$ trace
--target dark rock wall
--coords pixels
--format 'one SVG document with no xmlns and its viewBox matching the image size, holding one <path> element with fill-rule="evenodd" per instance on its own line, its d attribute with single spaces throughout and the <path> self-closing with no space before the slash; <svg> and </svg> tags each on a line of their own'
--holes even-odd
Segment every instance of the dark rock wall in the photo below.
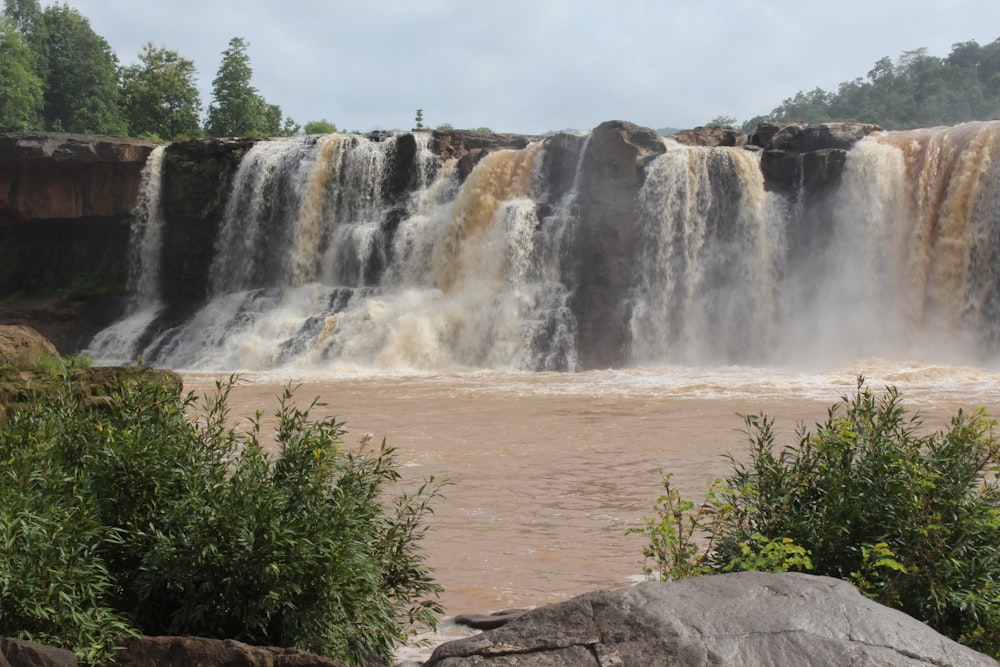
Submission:
<svg viewBox="0 0 1000 667">
<path fill-rule="evenodd" d="M 574 277 L 567 283 L 574 286 L 571 307 L 579 323 L 577 347 L 580 365 L 587 369 L 619 366 L 625 358 L 630 316 L 624 298 L 633 279 L 638 210 L 638 195 L 643 184 L 646 164 L 667 149 L 661 137 L 651 130 L 620 121 L 609 121 L 595 128 L 583 159 L 579 195 L 579 219 L 576 241 Z"/>
</svg>

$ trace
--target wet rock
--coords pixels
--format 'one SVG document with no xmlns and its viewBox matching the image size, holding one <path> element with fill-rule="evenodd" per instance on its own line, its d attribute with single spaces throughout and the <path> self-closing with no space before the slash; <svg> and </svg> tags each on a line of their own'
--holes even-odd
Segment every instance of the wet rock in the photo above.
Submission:
<svg viewBox="0 0 1000 667">
<path fill-rule="evenodd" d="M 532 142 L 538 140 L 537 136 L 472 131 L 468 130 L 448 130 L 446 131 L 433 131 L 430 144 L 431 151 L 444 159 L 460 159 L 469 152 L 481 148 L 487 152 L 505 149 L 522 149 Z"/>
<path fill-rule="evenodd" d="M 847 150 L 867 135 L 882 129 L 877 125 L 868 123 L 836 122 L 813 124 L 790 122 L 788 123 L 760 123 L 750 142 L 769 150 L 781 150 L 801 153 L 825 149 L 836 149 Z"/>
<path fill-rule="evenodd" d="M 574 250 L 570 253 L 574 260 L 573 275 L 565 282 L 576 286 L 570 305 L 578 322 L 577 348 L 581 370 L 622 366 L 627 345 L 630 314 L 622 297 L 634 281 L 639 209 L 639 193 L 645 180 L 645 169 L 649 162 L 667 150 L 663 138 L 653 130 L 622 121 L 608 121 L 593 129 L 581 167 L 578 204 L 579 218 Z"/>
<path fill-rule="evenodd" d="M 993 659 L 947 639 L 911 617 L 862 597 L 848 582 L 803 574 L 735 573 L 668 583 L 651 582 L 616 591 L 592 593 L 527 613 L 503 627 L 437 647 L 427 667 L 496 666 L 540 667 L 554 665 L 732 666 L 755 665 L 853 665 L 966 667 L 999 665 Z"/>
</svg>

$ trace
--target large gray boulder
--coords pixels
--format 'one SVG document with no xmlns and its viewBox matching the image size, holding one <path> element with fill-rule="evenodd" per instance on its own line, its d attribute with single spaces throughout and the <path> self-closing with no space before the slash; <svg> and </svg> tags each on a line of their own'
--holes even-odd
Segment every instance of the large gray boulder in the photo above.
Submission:
<svg viewBox="0 0 1000 667">
<path fill-rule="evenodd" d="M 942 636 L 911 617 L 862 597 L 850 584 L 837 579 L 800 574 L 734 573 L 667 583 L 650 582 L 612 592 L 595 592 L 527 613 L 503 627 L 439 646 L 425 667 L 496 666 L 637 666 L 869 665 L 885 667 L 926 665 L 947 666 L 997 666 L 998 662 Z"/>
</svg>

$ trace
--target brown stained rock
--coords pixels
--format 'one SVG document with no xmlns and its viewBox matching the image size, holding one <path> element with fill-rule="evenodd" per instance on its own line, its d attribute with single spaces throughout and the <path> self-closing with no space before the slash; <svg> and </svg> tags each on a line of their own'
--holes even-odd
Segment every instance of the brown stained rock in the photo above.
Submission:
<svg viewBox="0 0 1000 667">
<path fill-rule="evenodd" d="M 511 134 L 478 132 L 466 130 L 433 131 L 430 146 L 432 152 L 444 159 L 460 159 L 469 152 L 481 148 L 487 152 L 506 149 L 523 149 L 530 143 L 541 138 L 535 136 Z"/>
<path fill-rule="evenodd" d="M 0 133 L 0 223 L 73 218 L 127 216 L 136 201 L 142 169 L 155 144 L 139 140 L 99 135 L 78 135 L 58 133 Z"/>
</svg>

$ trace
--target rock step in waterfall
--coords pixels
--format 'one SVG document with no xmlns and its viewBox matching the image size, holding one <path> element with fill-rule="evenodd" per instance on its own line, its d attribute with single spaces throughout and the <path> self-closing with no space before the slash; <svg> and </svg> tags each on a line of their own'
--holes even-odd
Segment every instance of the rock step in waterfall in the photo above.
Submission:
<svg viewBox="0 0 1000 667">
<path fill-rule="evenodd" d="M 1000 122 L 894 133 L 859 124 L 762 126 L 749 145 L 689 146 L 706 137 L 690 133 L 667 139 L 627 123 L 609 121 L 589 133 L 570 133 L 458 150 L 444 135 L 413 133 L 293 137 L 244 144 L 216 188 L 219 215 L 201 228 L 205 264 L 195 307 L 179 308 L 167 241 L 183 224 L 184 215 L 165 208 L 161 194 L 178 189 L 172 171 L 192 163 L 190 141 L 154 151 L 147 165 L 132 233 L 131 304 L 127 316 L 94 338 L 90 351 L 101 360 L 127 361 L 136 357 L 169 367 L 226 370 L 367 368 L 412 371 L 495 369 L 568 371 L 628 365 L 832 363 L 867 356 L 976 363 L 995 359 L 1000 343 L 1000 278 L 995 254 L 1000 245 Z M 744 142 L 717 132 L 723 144 Z"/>
</svg>

